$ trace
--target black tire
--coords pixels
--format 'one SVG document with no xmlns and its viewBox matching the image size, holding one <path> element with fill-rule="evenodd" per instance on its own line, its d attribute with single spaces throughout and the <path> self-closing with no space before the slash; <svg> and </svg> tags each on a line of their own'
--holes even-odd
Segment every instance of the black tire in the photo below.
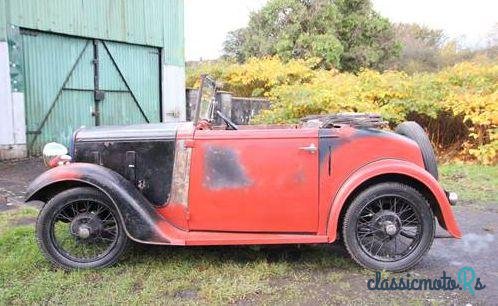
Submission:
<svg viewBox="0 0 498 306">
<path fill-rule="evenodd" d="M 105 194 L 95 188 L 85 187 L 78 187 L 61 192 L 47 202 L 39 213 L 36 225 L 36 234 L 39 247 L 45 257 L 56 266 L 66 270 L 75 269 L 104 268 L 114 264 L 126 249 L 129 241 L 120 217 L 113 204 Z M 104 245 L 105 249 L 102 254 L 92 258 L 88 257 L 80 258 L 76 257 L 61 246 L 62 242 L 67 243 L 67 239 L 73 247 L 88 252 L 85 248 L 90 249 L 100 243 Z M 92 224 L 93 220 L 99 220 L 101 226 L 97 229 L 92 229 L 90 237 L 82 238 L 73 232 L 77 224 Z M 56 237 L 60 233 L 67 236 L 64 240 L 58 241 Z M 83 208 L 77 209 L 86 205 L 90 203 L 85 212 Z M 77 206 L 76 212 L 71 205 L 83 205 Z M 87 220 L 92 217 L 91 223 Z M 102 233 L 106 234 L 105 239 Z M 60 230 L 59 225 L 63 226 Z M 106 217 L 97 217 L 104 215 Z M 105 243 L 109 244 L 107 248 Z"/>
<path fill-rule="evenodd" d="M 411 121 L 401 123 L 396 129 L 395 132 L 411 139 L 417 143 L 421 151 L 424 163 L 425 168 L 437 181 L 438 177 L 437 159 L 435 154 L 434 149 L 427 135 L 422 127 L 418 123 Z"/>
<path fill-rule="evenodd" d="M 430 248 L 433 242 L 435 231 L 435 223 L 433 214 L 427 201 L 418 191 L 411 187 L 403 184 L 392 182 L 386 182 L 369 187 L 358 195 L 348 208 L 344 217 L 342 232 L 345 246 L 352 258 L 359 264 L 365 268 L 378 271 L 383 270 L 395 272 L 407 271 L 418 263 Z M 388 234 L 385 228 L 387 218 L 395 218 L 399 217 L 400 225 L 396 234 Z M 411 223 L 411 228 L 416 227 L 416 232 L 407 231 Z M 389 201 L 389 206 L 386 200 L 391 198 L 397 201 Z M 408 233 L 412 234 L 411 239 L 407 238 Z M 378 252 L 384 248 L 384 254 Z M 417 219 L 417 224 L 411 221 Z M 409 218 L 407 222 L 402 218 Z M 377 212 L 375 207 L 380 208 Z M 404 241 L 409 243 L 400 243 Z"/>
</svg>

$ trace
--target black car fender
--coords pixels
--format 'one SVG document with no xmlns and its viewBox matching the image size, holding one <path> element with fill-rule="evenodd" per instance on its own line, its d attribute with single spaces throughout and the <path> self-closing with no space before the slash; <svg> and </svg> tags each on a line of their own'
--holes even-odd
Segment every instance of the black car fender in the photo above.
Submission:
<svg viewBox="0 0 498 306">
<path fill-rule="evenodd" d="M 36 200 L 46 202 L 58 193 L 73 187 L 87 186 L 91 186 L 98 189 L 104 193 L 110 198 L 118 212 L 127 234 L 129 238 L 140 243 L 163 244 L 170 244 L 169 240 L 160 230 L 162 223 L 168 222 L 158 214 L 151 203 L 140 193 L 138 189 L 122 176 L 114 171 L 98 165 L 86 163 L 74 163 L 72 164 L 56 167 L 45 172 L 36 178 L 28 187 L 25 202 Z"/>
</svg>

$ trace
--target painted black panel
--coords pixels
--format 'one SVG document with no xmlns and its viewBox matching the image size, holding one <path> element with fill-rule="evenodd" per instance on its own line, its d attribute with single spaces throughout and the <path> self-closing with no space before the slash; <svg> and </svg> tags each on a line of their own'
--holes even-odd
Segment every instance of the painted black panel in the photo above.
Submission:
<svg viewBox="0 0 498 306">
<path fill-rule="evenodd" d="M 390 132 L 372 128 L 359 128 L 355 129 L 354 133 L 348 136 L 343 136 L 336 132 L 336 128 L 323 128 L 319 130 L 319 150 L 320 154 L 319 159 L 321 164 L 325 162 L 330 162 L 334 150 L 341 146 L 343 146 L 362 138 L 375 137 L 394 137 L 400 139 L 404 139 L 403 137 L 395 133 Z"/>
<path fill-rule="evenodd" d="M 319 129 L 319 160 L 321 166 L 325 162 L 329 162 L 329 170 L 331 166 L 332 151 L 337 147 L 344 143 L 344 138 L 339 137 L 334 131 L 333 129 Z"/>
<path fill-rule="evenodd" d="M 152 140 L 141 140 L 133 141 L 108 139 L 100 141 L 76 141 L 74 144 L 73 161 L 97 164 L 112 170 L 120 174 L 141 191 L 148 200 L 156 205 L 162 205 L 166 203 L 169 197 L 174 161 L 175 143 L 174 139 Z"/>
</svg>

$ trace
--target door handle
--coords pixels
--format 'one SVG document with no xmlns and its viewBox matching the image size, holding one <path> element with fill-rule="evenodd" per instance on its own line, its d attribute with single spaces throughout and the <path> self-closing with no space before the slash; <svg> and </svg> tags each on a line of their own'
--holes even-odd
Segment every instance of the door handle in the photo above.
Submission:
<svg viewBox="0 0 498 306">
<path fill-rule="evenodd" d="M 298 149 L 314 154 L 317 150 L 317 148 L 313 143 L 308 146 L 306 147 L 301 147 Z"/>
</svg>

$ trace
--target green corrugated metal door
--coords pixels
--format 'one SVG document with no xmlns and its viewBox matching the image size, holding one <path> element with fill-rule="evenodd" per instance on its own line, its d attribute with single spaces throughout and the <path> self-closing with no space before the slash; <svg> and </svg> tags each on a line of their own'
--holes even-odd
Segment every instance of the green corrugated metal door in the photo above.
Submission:
<svg viewBox="0 0 498 306">
<path fill-rule="evenodd" d="M 101 125 L 109 125 L 135 123 L 160 122 L 160 73 L 159 50 L 155 48 L 121 43 L 98 41 L 99 77 L 99 89 L 105 92 L 105 99 L 100 103 Z"/>
<path fill-rule="evenodd" d="M 128 124 L 160 121 L 160 87 L 159 50 L 155 48 L 95 40 L 69 37 L 24 30 L 22 35 L 26 86 L 26 112 L 28 149 L 31 154 L 39 154 L 44 144 L 54 140 L 68 145 L 73 131 L 81 126 Z"/>
<path fill-rule="evenodd" d="M 26 115 L 28 150 L 33 154 L 39 154 L 43 145 L 48 142 L 53 141 L 68 143 L 74 129 L 83 125 L 90 126 L 95 124 L 90 111 L 94 104 L 93 93 L 93 70 L 92 63 L 93 53 L 91 41 L 83 39 L 65 37 L 34 32 L 24 31 L 22 36 L 24 53 Z"/>
</svg>

